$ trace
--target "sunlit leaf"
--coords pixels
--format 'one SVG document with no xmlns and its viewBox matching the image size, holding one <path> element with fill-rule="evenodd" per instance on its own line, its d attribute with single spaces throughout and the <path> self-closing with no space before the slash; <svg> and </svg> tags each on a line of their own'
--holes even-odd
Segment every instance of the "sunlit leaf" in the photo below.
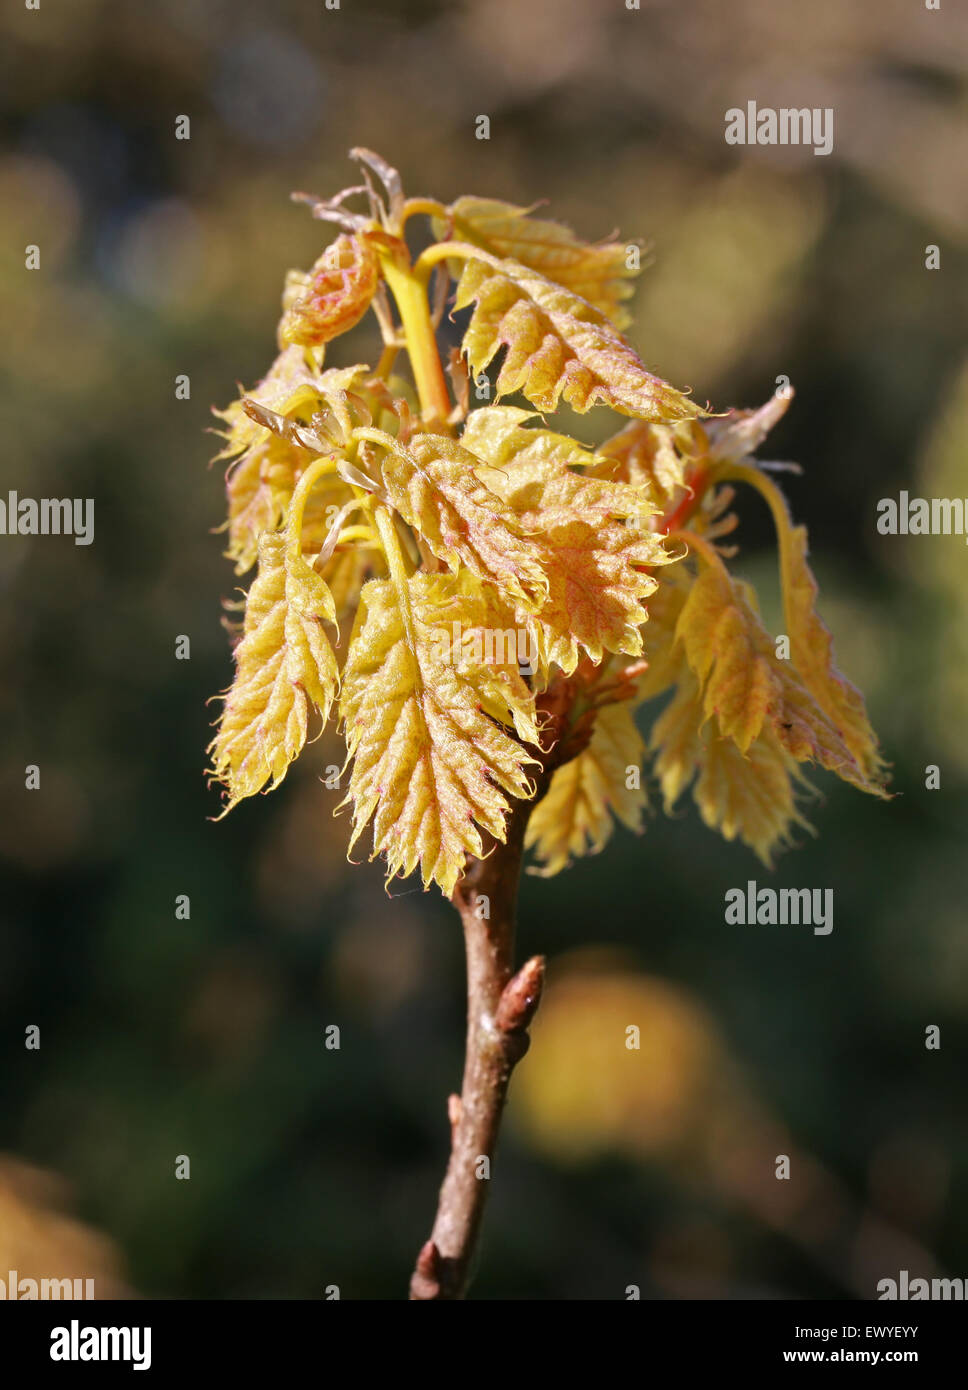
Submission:
<svg viewBox="0 0 968 1390">
<path fill-rule="evenodd" d="M 403 518 L 418 531 L 436 557 L 454 568 L 464 565 L 480 578 L 491 581 L 504 592 L 528 603 L 535 603 L 547 590 L 547 581 L 535 548 L 516 526 L 513 509 L 487 487 L 478 474 L 480 460 L 461 443 L 437 434 L 416 434 L 406 446 L 393 445 L 381 460 L 381 475 L 390 501 Z"/>
<path fill-rule="evenodd" d="M 449 225 L 439 218 L 435 223 L 435 234 L 471 242 L 499 258 L 511 258 L 589 301 L 621 329 L 628 325 L 630 316 L 623 303 L 634 293 L 630 280 L 639 273 L 637 265 L 630 266 L 627 245 L 610 240 L 592 244 L 579 239 L 567 225 L 531 216 L 532 210 L 494 199 L 463 196 L 450 207 Z"/>
<path fill-rule="evenodd" d="M 593 733 L 586 748 L 554 772 L 548 791 L 532 812 L 527 827 L 526 847 L 533 847 L 545 875 L 553 875 L 568 865 L 572 858 L 600 851 L 611 835 L 615 817 L 633 831 L 639 831 L 646 797 L 641 785 L 640 767 L 645 746 L 628 705 L 618 703 L 605 706 L 596 715 Z"/>
<path fill-rule="evenodd" d="M 318 347 L 354 327 L 368 310 L 379 283 L 379 261 L 367 236 L 342 234 L 328 247 L 307 274 L 292 272 L 287 283 L 283 317 L 279 327 L 279 346 L 294 344 L 309 347 Z"/>
<path fill-rule="evenodd" d="M 415 574 L 401 592 L 393 581 L 371 581 L 364 587 L 343 676 L 340 705 L 352 767 L 348 797 L 353 807 L 352 846 L 372 818 L 374 854 L 385 854 L 389 875 L 408 874 L 419 866 L 425 887 L 434 880 L 449 896 L 468 856 L 483 852 L 482 829 L 501 841 L 510 798 L 529 795 L 528 764 L 534 761 L 504 725 L 534 732 L 533 696 L 521 679 L 513 686 L 507 668 L 494 672 L 462 641 L 456 645 L 451 621 L 456 613 L 470 627 L 487 627 L 487 613 L 457 576 Z"/>
<path fill-rule="evenodd" d="M 507 349 L 495 383 L 498 397 L 520 391 L 541 411 L 554 411 L 562 398 L 580 413 L 601 402 L 623 414 L 668 422 L 697 415 L 700 409 L 684 395 L 648 371 L 632 348 L 603 313 L 565 288 L 510 259 L 497 262 L 473 259 L 466 262 L 456 291 L 456 308 L 475 305 L 462 345 L 474 376 L 484 371 L 503 347 Z"/>
<path fill-rule="evenodd" d="M 227 810 L 243 798 L 261 791 L 268 781 L 275 788 L 305 744 L 310 706 L 316 706 L 325 725 L 338 684 L 337 663 L 322 623 L 335 619 L 335 608 L 329 588 L 282 533 L 264 533 L 259 544 L 259 570 L 247 596 L 242 638 L 235 651 L 236 675 L 226 697 L 217 732 L 211 746 L 213 776 L 227 787 Z"/>
</svg>

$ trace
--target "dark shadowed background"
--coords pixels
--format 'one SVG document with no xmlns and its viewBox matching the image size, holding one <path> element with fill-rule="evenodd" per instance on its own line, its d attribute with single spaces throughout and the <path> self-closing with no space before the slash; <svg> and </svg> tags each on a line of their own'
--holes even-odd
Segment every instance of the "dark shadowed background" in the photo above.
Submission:
<svg viewBox="0 0 968 1390">
<path fill-rule="evenodd" d="M 878 804 L 822 776 L 811 818 L 819 834 L 783 857 L 771 878 L 746 849 L 714 838 L 689 804 L 552 880 L 525 884 L 519 952 L 549 954 L 551 982 L 531 1053 L 516 1078 L 474 1293 L 528 1299 L 698 1296 L 865 1297 L 900 1268 L 968 1277 L 968 1153 L 964 1097 L 968 952 L 963 885 L 968 804 L 968 554 L 963 537 L 879 537 L 873 523 L 881 496 L 968 496 L 967 16 L 895 0 L 641 0 L 481 0 L 460 4 L 303 0 L 44 0 L 36 12 L 12 2 L 0 18 L 4 151 L 0 165 L 0 495 L 95 498 L 95 542 L 1 536 L 0 1272 L 91 1275 L 150 1295 L 206 1297 L 399 1297 L 430 1223 L 447 1144 L 445 1096 L 459 1085 L 463 1040 L 462 954 L 456 918 L 440 897 L 397 882 L 387 897 L 379 865 L 345 863 L 347 821 L 318 777 L 340 757 L 335 742 L 314 745 L 278 791 L 212 823 L 219 801 L 202 779 L 214 693 L 231 675 L 220 604 L 237 582 L 216 534 L 224 506 L 210 412 L 269 366 L 284 271 L 312 263 L 330 233 L 288 198 L 293 188 L 328 195 L 356 178 L 345 151 L 366 144 L 400 167 L 408 193 L 538 200 L 590 239 L 618 229 L 651 245 L 630 335 L 651 368 L 718 407 L 760 405 L 786 374 L 797 398 L 764 454 L 803 463 L 787 494 L 806 522 L 841 665 L 864 690 L 895 773 L 896 800 Z M 747 880 L 835 889 L 834 932 L 724 924 L 723 893 Z M 754 98 L 760 105 L 834 108 L 834 152 L 726 146 L 723 113 Z M 770 612 L 774 555 L 765 509 L 747 497 L 739 539 Z M 328 361 L 366 361 L 375 337 L 364 327 Z M 642 1027 L 641 1052 L 622 1047 L 627 1023 Z M 595 412 L 579 426 L 587 439 L 611 425 Z M 792 1181 L 775 1181 L 776 1154 L 791 1155 Z M 191 1181 L 175 1180 L 177 1155 L 191 1158 Z M 40 790 L 25 790 L 26 765 L 40 766 Z M 941 1027 L 941 1050 L 925 1050 L 927 1026 Z M 940 790 L 925 790 L 926 765 L 940 767 Z M 41 1027 L 40 1051 L 23 1046 L 28 1025 Z M 177 116 L 189 115 L 191 140 L 175 140 Z M 190 377 L 190 400 L 175 399 L 176 375 Z M 177 636 L 190 637 L 191 660 L 175 660 Z M 329 1024 L 341 1028 L 340 1050 L 323 1047 Z M 925 269 L 926 246 L 940 247 L 941 269 Z"/>
</svg>

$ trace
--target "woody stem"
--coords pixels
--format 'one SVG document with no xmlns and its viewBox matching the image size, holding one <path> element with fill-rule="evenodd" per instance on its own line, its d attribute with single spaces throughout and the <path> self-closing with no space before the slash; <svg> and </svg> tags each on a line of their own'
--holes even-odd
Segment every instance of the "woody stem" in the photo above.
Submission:
<svg viewBox="0 0 968 1390">
<path fill-rule="evenodd" d="M 516 975 L 512 975 L 515 911 L 530 802 L 517 801 L 510 815 L 504 844 L 494 844 L 487 857 L 469 860 L 451 898 L 462 920 L 467 960 L 467 1026 L 465 1063 L 461 1095 L 450 1097 L 451 1151 L 431 1236 L 420 1251 L 409 1289 L 413 1300 L 456 1300 L 464 1296 L 490 1183 L 491 1172 L 511 1071 L 529 1047 L 527 1028 L 539 1001 L 544 968 L 543 958 L 534 956 Z"/>
<path fill-rule="evenodd" d="M 533 798 L 513 801 L 501 842 L 486 834 L 482 856 L 469 859 L 450 899 L 461 916 L 467 957 L 467 1024 L 465 1062 L 461 1094 L 450 1097 L 451 1150 L 431 1235 L 419 1252 L 409 1291 L 412 1300 L 456 1300 L 464 1297 L 490 1183 L 491 1172 L 511 1071 L 529 1048 L 528 1028 L 539 1003 L 544 974 L 544 958 L 535 955 L 513 974 L 515 915 L 529 814 L 545 793 L 555 770 L 581 749 L 570 733 L 575 690 L 571 681 L 557 680 L 538 699 L 544 745 L 539 751 Z"/>
</svg>

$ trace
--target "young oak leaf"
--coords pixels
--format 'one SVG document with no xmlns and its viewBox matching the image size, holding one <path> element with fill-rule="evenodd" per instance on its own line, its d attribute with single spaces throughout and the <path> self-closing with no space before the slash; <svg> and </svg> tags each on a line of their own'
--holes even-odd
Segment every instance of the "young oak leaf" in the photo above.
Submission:
<svg viewBox="0 0 968 1390">
<path fill-rule="evenodd" d="M 642 651 L 641 627 L 649 615 L 642 601 L 654 592 L 658 583 L 648 569 L 670 559 L 657 537 L 611 517 L 600 498 L 583 496 L 595 483 L 569 472 L 548 478 L 535 497 L 533 484 L 526 487 L 528 506 L 518 513 L 520 526 L 530 532 L 549 581 L 548 596 L 535 615 L 520 611 L 517 616 L 534 634 L 542 672 L 553 662 L 569 675 L 576 668 L 582 648 L 597 663 L 606 651 L 638 656 Z"/>
<path fill-rule="evenodd" d="M 271 790 L 283 780 L 289 765 L 305 745 L 310 704 L 317 708 L 325 726 L 338 685 L 338 670 L 335 656 L 322 624 L 335 619 L 335 608 L 328 586 L 282 532 L 264 533 L 259 542 L 259 569 L 247 596 L 242 637 L 235 650 L 236 675 L 226 696 L 216 735 L 210 747 L 213 777 L 225 784 L 228 798 L 225 813 L 241 800 L 260 791 L 271 778 Z"/>
<path fill-rule="evenodd" d="M 515 618 L 533 634 L 543 674 L 554 661 L 567 675 L 574 671 L 583 648 L 596 663 L 608 651 L 639 655 L 643 647 L 639 628 L 648 615 L 641 601 L 656 590 L 656 580 L 647 570 L 671 560 L 659 537 L 647 527 L 651 509 L 638 490 L 575 470 L 571 465 L 591 463 L 595 456 L 567 437 L 546 429 L 524 427 L 532 413 L 516 408 L 497 406 L 473 412 L 464 431 L 482 464 L 477 471 L 490 490 L 513 509 L 520 531 L 527 535 L 549 583 L 547 594 L 537 611 L 531 613 L 518 605 Z"/>
<path fill-rule="evenodd" d="M 532 656 L 527 629 L 515 624 L 514 611 L 492 586 L 483 584 L 466 569 L 458 574 L 454 595 L 448 604 L 440 604 L 434 615 L 436 640 L 442 638 L 441 625 L 450 622 L 452 659 L 456 658 L 462 669 L 486 668 L 488 678 L 480 687 L 482 710 L 499 723 L 505 723 L 509 711 L 518 739 L 538 746 L 540 739 L 533 692 L 523 677 L 522 668 L 528 670 Z"/>
<path fill-rule="evenodd" d="M 297 482 L 314 457 L 310 427 L 314 416 L 332 408 L 333 403 L 348 392 L 368 394 L 368 368 L 362 365 L 314 372 L 301 349 L 287 349 L 278 359 L 273 369 L 259 385 L 219 414 L 229 424 L 225 446 L 219 458 L 242 454 L 227 472 L 228 521 L 228 556 L 236 562 L 236 573 L 246 572 L 257 559 L 259 537 L 263 531 L 276 529 L 284 519 Z M 265 418 L 278 419 L 278 429 L 272 429 L 250 416 L 243 406 L 247 400 L 266 410 Z M 306 427 L 306 443 L 301 443 L 293 431 L 279 432 L 294 424 Z"/>
<path fill-rule="evenodd" d="M 771 731 L 764 729 L 743 755 L 733 740 L 716 735 L 716 726 L 711 721 L 704 727 L 698 779 L 693 789 L 693 795 L 705 825 L 720 832 L 727 841 L 738 838 L 752 849 L 767 867 L 772 867 L 774 852 L 789 845 L 793 825 L 811 828 L 796 806 L 794 787 L 795 779 L 802 781 L 795 762 L 785 751 Z"/>
<path fill-rule="evenodd" d="M 483 853 L 481 828 L 502 842 L 509 797 L 522 798 L 532 794 L 526 768 L 535 761 L 502 725 L 533 728 L 533 698 L 523 681 L 515 692 L 484 664 L 475 664 L 462 645 L 455 652 L 451 628 L 440 617 L 454 609 L 468 613 L 467 597 L 456 574 L 411 575 L 402 589 L 392 580 L 369 582 L 363 590 L 343 675 L 340 708 L 353 765 L 347 799 L 354 808 L 350 849 L 372 818 L 374 855 L 385 853 L 389 877 L 408 874 L 419 866 L 425 888 L 434 880 L 449 897 L 467 857 Z"/>
<path fill-rule="evenodd" d="M 463 195 L 448 210 L 449 220 L 435 219 L 434 230 L 439 238 L 450 235 L 474 244 L 498 258 L 515 260 L 585 299 L 622 330 L 632 320 L 623 303 L 634 292 L 629 280 L 640 273 L 639 266 L 629 266 L 626 246 L 609 239 L 595 244 L 583 241 L 564 223 L 531 217 L 532 209 L 493 199 Z"/>
<path fill-rule="evenodd" d="M 604 707 L 597 713 L 590 742 L 577 756 L 554 771 L 548 791 L 531 813 L 526 832 L 526 848 L 533 848 L 542 866 L 538 871 L 542 876 L 551 876 L 568 866 L 572 858 L 600 851 L 611 836 L 614 816 L 636 833 L 641 829 L 642 810 L 648 803 L 637 774 L 629 787 L 629 769 L 639 770 L 645 747 L 627 703 L 616 703 Z"/>
<path fill-rule="evenodd" d="M 405 446 L 389 439 L 379 467 L 388 499 L 410 527 L 419 532 L 434 555 L 455 570 L 464 565 L 476 576 L 531 607 L 541 600 L 549 587 L 534 546 L 518 529 L 513 509 L 485 485 L 476 471 L 482 461 L 460 443 L 442 435 L 418 433 Z"/>
<path fill-rule="evenodd" d="M 816 610 L 818 586 L 807 561 L 808 545 L 806 527 L 796 526 L 781 538 L 781 570 L 785 609 L 793 659 L 799 674 L 810 693 L 838 730 L 868 779 L 874 782 L 882 781 L 885 764 L 867 714 L 863 695 L 837 668 L 834 660 L 833 637 Z"/>
<path fill-rule="evenodd" d="M 787 411 L 792 392 L 774 396 L 756 411 L 732 411 L 724 419 L 712 421 L 708 426 L 713 458 L 728 464 L 725 475 L 748 483 L 760 491 L 771 510 L 779 542 L 781 583 L 792 658 L 804 685 L 839 732 L 868 779 L 877 785 L 883 782 L 886 765 L 866 712 L 864 696 L 835 666 L 832 636 L 817 611 L 818 586 L 807 560 L 808 542 L 806 527 L 794 526 L 785 498 L 777 486 L 750 457 Z"/>
<path fill-rule="evenodd" d="M 533 426 L 538 412 L 518 407 L 498 405 L 477 408 L 467 417 L 462 436 L 463 445 L 487 465 L 486 477 L 495 479 L 495 470 L 508 472 L 508 482 L 517 485 L 529 480 L 529 470 L 534 470 L 534 476 L 541 476 L 549 464 L 559 471 L 567 467 L 579 467 L 589 472 L 599 460 L 596 454 L 571 437 L 546 428 Z"/>
<path fill-rule="evenodd" d="M 700 415 L 700 409 L 680 392 L 649 372 L 631 347 L 602 312 L 576 294 L 513 260 L 499 260 L 483 255 L 467 260 L 458 283 L 455 302 L 456 310 L 475 304 L 462 344 L 474 377 L 484 371 L 503 346 L 508 348 L 495 384 L 498 397 L 520 391 L 541 411 L 554 412 L 561 398 L 582 414 L 599 401 L 626 415 L 668 422 Z"/>
<path fill-rule="evenodd" d="M 767 866 L 771 866 L 774 851 L 788 843 L 794 823 L 809 828 L 795 805 L 794 778 L 801 780 L 794 759 L 784 750 L 770 729 L 765 727 L 743 753 L 732 739 L 723 737 L 716 716 L 706 717 L 697 681 L 688 669 L 683 669 L 674 696 L 653 727 L 648 745 L 656 754 L 654 769 L 660 783 L 667 814 L 671 814 L 681 794 L 695 780 L 692 794 L 705 824 L 730 840 L 738 838 L 748 845 Z"/>
<path fill-rule="evenodd" d="M 594 468 L 597 476 L 624 482 L 641 490 L 656 512 L 666 511 L 687 486 L 689 468 L 697 463 L 708 451 L 705 431 L 697 421 L 684 421 L 675 427 L 634 420 L 597 448 L 600 459 Z"/>
<path fill-rule="evenodd" d="M 354 327 L 365 314 L 376 292 L 379 281 L 379 261 L 373 246 L 365 234 L 340 235 L 322 254 L 308 273 L 291 272 L 287 280 L 283 313 L 278 332 L 280 347 L 295 343 L 304 347 L 318 347 Z"/>
<path fill-rule="evenodd" d="M 886 764 L 880 752 L 877 738 L 870 724 L 863 695 L 838 669 L 835 662 L 832 636 L 817 611 L 818 585 L 808 563 L 808 539 L 806 527 L 793 525 L 785 498 L 773 482 L 747 458 L 734 466 L 729 475 L 752 484 L 763 495 L 771 510 L 779 541 L 781 585 L 792 658 L 804 685 L 837 729 L 869 780 L 875 783 L 883 783 Z"/>
<path fill-rule="evenodd" d="M 771 728 L 780 744 L 797 762 L 813 761 L 863 790 L 882 796 L 883 790 L 868 777 L 837 730 L 793 672 L 789 663 L 777 659 L 773 643 L 757 617 L 750 588 L 733 578 L 710 549 L 716 563 L 704 564 L 693 584 L 676 625 L 689 666 L 700 681 L 706 716 L 716 715 L 721 732 L 745 753 L 764 727 Z"/>
<path fill-rule="evenodd" d="M 643 631 L 643 655 L 648 663 L 645 671 L 636 678 L 635 686 L 637 703 L 655 697 L 682 680 L 684 671 L 688 674 L 682 645 L 677 636 L 677 625 L 689 591 L 690 582 L 680 561 L 675 561 L 663 574 L 662 581 L 654 594 L 650 597 L 648 607 L 648 622 Z"/>
</svg>

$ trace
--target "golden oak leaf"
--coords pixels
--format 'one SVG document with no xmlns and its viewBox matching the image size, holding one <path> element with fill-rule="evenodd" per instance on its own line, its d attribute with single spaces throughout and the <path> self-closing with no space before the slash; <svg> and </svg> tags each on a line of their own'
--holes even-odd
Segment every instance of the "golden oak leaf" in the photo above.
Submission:
<svg viewBox="0 0 968 1390">
<path fill-rule="evenodd" d="M 242 638 L 235 650 L 236 676 L 227 694 L 216 735 L 211 746 L 213 776 L 227 786 L 227 811 L 241 799 L 261 791 L 271 777 L 273 789 L 283 780 L 289 765 L 305 745 L 310 704 L 315 705 L 325 725 L 338 684 L 337 663 L 322 622 L 335 620 L 334 602 L 327 585 L 283 533 L 268 532 L 259 542 L 259 570 L 247 596 Z"/>
<path fill-rule="evenodd" d="M 546 526 L 543 507 L 521 514 L 522 525 L 543 528 L 533 540 L 542 557 L 549 580 L 549 595 L 536 614 L 519 614 L 535 635 L 540 665 L 544 672 L 553 661 L 568 675 L 576 668 L 581 648 L 597 663 L 606 651 L 638 656 L 644 649 L 640 627 L 649 617 L 642 601 L 656 589 L 656 580 L 644 567 L 663 563 L 666 557 L 653 535 L 641 533 L 619 521 L 600 523 L 583 519 L 555 522 L 552 515 L 565 494 L 578 491 L 582 480 L 568 478 L 545 490 L 553 494 L 548 503 L 549 518 Z"/>
<path fill-rule="evenodd" d="M 634 832 L 641 830 L 641 813 L 647 802 L 641 783 L 640 767 L 645 747 L 629 707 L 622 702 L 605 706 L 597 713 L 591 739 L 585 749 L 554 772 L 549 790 L 529 816 L 525 846 L 533 849 L 542 864 L 541 874 L 549 877 L 567 866 L 572 858 L 601 851 L 613 831 L 613 815 Z M 635 775 L 629 787 L 630 771 L 634 767 Z"/>
<path fill-rule="evenodd" d="M 340 706 L 353 765 L 347 800 L 353 804 L 352 845 L 373 818 L 373 856 L 385 853 L 389 876 L 408 874 L 419 866 L 425 888 L 434 880 L 449 897 L 467 856 L 483 852 L 480 828 L 502 841 L 509 797 L 525 798 L 531 791 L 526 769 L 534 761 L 502 725 L 514 724 L 533 732 L 534 698 L 522 680 L 513 688 L 506 670 L 496 674 L 485 664 L 476 664 L 462 641 L 455 641 L 449 617 L 455 610 L 474 626 L 486 615 L 483 607 L 476 608 L 461 576 L 414 574 L 401 591 L 393 581 L 371 581 L 364 587 L 344 669 Z"/>
<path fill-rule="evenodd" d="M 322 349 L 315 353 L 294 344 L 282 350 L 276 357 L 267 373 L 251 391 L 243 393 L 223 411 L 217 409 L 212 412 L 227 424 L 228 428 L 223 433 L 226 443 L 217 458 L 228 458 L 240 454 L 268 433 L 259 423 L 248 415 L 244 408 L 244 400 L 250 397 L 268 409 L 281 414 L 296 415 L 308 405 L 313 409 L 317 400 L 317 386 L 321 373 Z M 360 367 L 352 370 L 363 372 L 368 369 Z"/>
<path fill-rule="evenodd" d="M 295 485 L 316 454 L 324 451 L 324 442 L 316 438 L 316 429 L 333 408 L 351 398 L 365 418 L 383 405 L 384 384 L 371 378 L 367 367 L 359 365 L 316 372 L 308 368 L 303 350 L 290 348 L 281 353 L 272 372 L 253 390 L 219 414 L 229 423 L 226 445 L 219 458 L 242 452 L 227 474 L 228 518 L 228 556 L 236 561 L 236 573 L 244 573 L 256 560 L 260 533 L 278 528 L 286 516 Z M 244 410 L 245 400 L 264 408 L 276 428 L 260 423 Z M 340 430 L 338 423 L 332 426 L 333 438 L 338 441 Z M 341 484 L 343 501 L 351 495 L 348 488 Z M 289 426 L 293 425 L 300 427 L 299 438 Z"/>
<path fill-rule="evenodd" d="M 324 251 L 308 274 L 290 273 L 284 297 L 284 314 L 279 326 L 279 346 L 294 344 L 310 347 L 318 347 L 354 327 L 368 310 L 379 283 L 379 263 L 375 250 L 366 236 L 342 234 Z"/>
<path fill-rule="evenodd" d="M 732 579 L 721 562 L 703 566 L 691 588 L 676 626 L 688 663 L 700 681 L 706 716 L 716 715 L 722 734 L 733 739 L 744 753 L 764 727 L 771 728 L 782 747 L 797 761 L 813 761 L 865 791 L 883 795 L 881 787 L 870 781 L 844 740 L 796 675 L 790 663 L 777 658 L 773 642 L 760 623 L 749 586 Z"/>
<path fill-rule="evenodd" d="M 457 287 L 455 305 L 458 310 L 475 304 L 462 346 L 475 377 L 487 367 L 502 347 L 508 348 L 495 384 L 499 397 L 520 391 L 542 411 L 555 411 L 561 397 L 580 413 L 600 402 L 621 413 L 665 422 L 699 415 L 699 409 L 680 392 L 649 372 L 628 343 L 600 310 L 563 287 L 512 260 L 468 259 Z"/>
<path fill-rule="evenodd" d="M 744 755 L 733 740 L 716 735 L 716 726 L 711 720 L 703 729 L 703 747 L 699 762 L 700 774 L 692 792 L 706 826 L 719 831 L 728 842 L 738 838 L 748 845 L 767 866 L 772 867 L 773 851 L 788 845 L 793 824 L 809 827 L 795 805 L 794 779 L 799 777 L 794 760 L 785 752 L 772 732 L 765 729 L 751 744 Z"/>
<path fill-rule="evenodd" d="M 688 787 L 695 774 L 702 745 L 702 726 L 705 718 L 696 683 L 687 671 L 687 679 L 678 685 L 674 695 L 654 724 L 648 745 L 656 754 L 654 770 L 659 780 L 667 813 L 671 811 L 682 792 Z"/>
<path fill-rule="evenodd" d="M 519 533 L 512 508 L 491 492 L 476 472 L 481 461 L 460 443 L 440 434 L 416 434 L 406 446 L 394 443 L 381 458 L 381 474 L 389 501 L 409 525 L 419 532 L 435 556 L 456 570 L 462 564 L 478 577 L 528 604 L 534 604 L 547 590 L 547 583 L 533 545 Z"/>
<path fill-rule="evenodd" d="M 627 247 L 610 239 L 592 245 L 580 239 L 564 223 L 531 217 L 531 209 L 494 199 L 462 196 L 449 209 L 450 230 L 441 218 L 435 221 L 435 234 L 441 237 L 452 235 L 482 248 L 499 259 L 510 258 L 538 272 L 594 305 L 621 330 L 631 319 L 623 304 L 634 292 L 629 280 L 640 272 L 627 264 Z"/>
<path fill-rule="evenodd" d="M 807 561 L 808 545 L 806 527 L 797 526 L 781 539 L 781 570 L 785 608 L 793 661 L 807 689 L 837 729 L 868 778 L 875 782 L 882 779 L 885 766 L 875 734 L 870 724 L 863 695 L 835 666 L 832 636 L 816 610 L 818 586 Z"/>
<path fill-rule="evenodd" d="M 660 577 L 659 587 L 649 599 L 647 624 L 643 631 L 643 655 L 648 664 L 647 669 L 637 677 L 635 684 L 637 702 L 659 695 L 679 680 L 686 665 L 682 645 L 677 636 L 678 621 L 688 593 L 689 585 L 681 562 L 674 562 Z"/>
<path fill-rule="evenodd" d="M 463 444 L 492 470 L 503 470 L 512 466 L 516 485 L 527 478 L 526 470 L 534 464 L 537 476 L 543 476 L 542 471 L 549 463 L 561 468 L 576 466 L 588 470 L 599 461 L 596 454 L 571 437 L 543 427 L 534 427 L 535 420 L 540 418 L 535 411 L 506 405 L 478 407 L 468 417 L 461 437 Z"/>
<path fill-rule="evenodd" d="M 788 843 L 793 824 L 808 826 L 795 805 L 794 778 L 801 780 L 794 759 L 785 752 L 771 730 L 765 727 L 743 753 L 732 739 L 723 736 L 715 717 L 706 717 L 696 679 L 684 670 L 674 696 L 654 725 L 649 742 L 656 755 L 654 767 L 662 790 L 667 813 L 671 814 L 680 795 L 694 782 L 692 794 L 705 824 L 730 840 L 739 837 L 770 867 L 774 851 Z"/>
<path fill-rule="evenodd" d="M 505 722 L 509 710 L 518 738 L 537 746 L 540 737 L 535 715 L 534 695 L 522 675 L 522 667 L 529 668 L 531 653 L 528 630 L 516 624 L 513 608 L 491 586 L 482 584 L 470 571 L 464 570 L 458 574 L 452 600 L 438 608 L 434 615 L 434 625 L 450 622 L 453 651 L 459 652 L 460 664 L 467 669 L 487 668 L 487 680 L 480 685 L 481 709 L 497 722 Z"/>
<path fill-rule="evenodd" d="M 706 424 L 710 453 L 717 461 L 737 463 L 746 459 L 755 452 L 786 413 L 793 395 L 792 388 L 787 387 L 785 392 L 777 392 L 760 408 L 743 410 L 733 409 L 720 416 L 712 418 Z"/>
<path fill-rule="evenodd" d="M 687 468 L 706 453 L 706 438 L 703 428 L 696 421 L 687 421 L 675 426 L 656 425 L 645 421 L 634 420 L 597 448 L 600 459 L 595 470 L 598 476 L 624 482 L 642 490 L 655 511 L 664 512 L 687 484 Z"/>
<path fill-rule="evenodd" d="M 757 411 L 732 411 L 726 419 L 710 422 L 709 429 L 713 456 L 727 465 L 724 476 L 746 482 L 760 491 L 770 508 L 779 541 L 781 584 L 792 659 L 805 688 L 831 721 L 870 783 L 883 785 L 886 765 L 867 715 L 864 697 L 836 667 L 832 637 L 816 610 L 818 587 L 807 560 L 808 542 L 806 527 L 794 526 L 782 491 L 749 456 L 786 411 L 789 397 L 775 396 Z"/>
<path fill-rule="evenodd" d="M 636 489 L 573 470 L 569 464 L 588 462 L 594 457 L 572 440 L 548 430 L 523 426 L 530 412 L 501 406 L 473 412 L 466 425 L 480 462 L 477 472 L 492 492 L 513 509 L 519 528 L 528 538 L 548 581 L 547 595 L 535 613 L 517 605 L 516 619 L 534 635 L 540 668 L 545 675 L 552 661 L 571 674 L 583 648 L 595 662 L 607 651 L 636 655 L 642 653 L 641 625 L 648 615 L 641 601 L 656 589 L 656 580 L 647 570 L 670 560 L 660 538 L 649 530 L 650 506 Z"/>
</svg>

